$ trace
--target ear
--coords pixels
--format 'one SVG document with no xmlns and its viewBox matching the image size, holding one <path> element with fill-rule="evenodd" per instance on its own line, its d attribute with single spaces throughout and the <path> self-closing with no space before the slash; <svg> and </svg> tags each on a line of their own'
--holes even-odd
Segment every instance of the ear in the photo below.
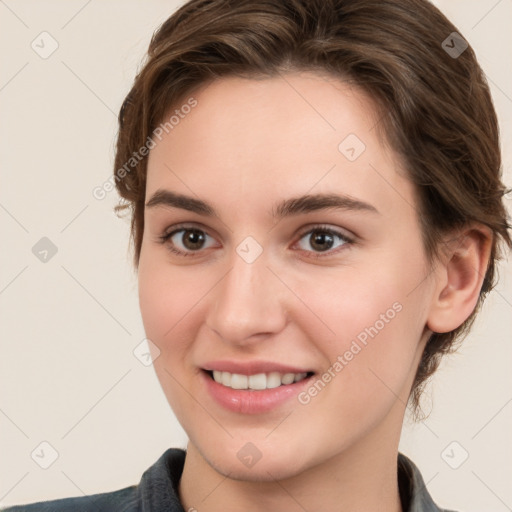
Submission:
<svg viewBox="0 0 512 512">
<path fill-rule="evenodd" d="M 427 326 L 432 332 L 439 333 L 449 332 L 459 327 L 472 313 L 477 303 L 489 262 L 493 236 L 491 230 L 485 226 L 478 225 L 467 228 L 461 233 L 457 233 L 456 237 L 444 242 L 441 256 L 437 259 L 435 272 L 436 280 L 436 285 L 427 322 Z"/>
</svg>

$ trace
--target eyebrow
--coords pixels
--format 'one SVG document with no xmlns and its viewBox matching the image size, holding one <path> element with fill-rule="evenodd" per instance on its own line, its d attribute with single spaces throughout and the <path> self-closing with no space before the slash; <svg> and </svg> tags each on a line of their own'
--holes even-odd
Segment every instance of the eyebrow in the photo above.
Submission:
<svg viewBox="0 0 512 512">
<path fill-rule="evenodd" d="M 272 211 L 272 218 L 279 219 L 290 216 L 321 210 L 329 210 L 362 211 L 366 212 L 379 213 L 373 205 L 351 197 L 346 195 L 328 194 L 310 194 L 287 199 L 275 205 Z M 162 189 L 158 189 L 151 197 L 145 206 L 148 208 L 153 208 L 159 206 L 179 208 L 202 215 L 209 217 L 219 217 L 214 207 L 205 201 L 168 190 Z"/>
</svg>

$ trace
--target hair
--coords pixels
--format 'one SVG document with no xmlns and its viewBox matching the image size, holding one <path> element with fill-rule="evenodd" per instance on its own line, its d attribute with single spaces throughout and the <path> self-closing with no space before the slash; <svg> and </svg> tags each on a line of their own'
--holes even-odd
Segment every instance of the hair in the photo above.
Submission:
<svg viewBox="0 0 512 512">
<path fill-rule="evenodd" d="M 406 173 L 417 191 L 419 217 L 426 253 L 430 261 L 439 254 L 443 236 L 475 222 L 487 226 L 492 232 L 491 253 L 477 305 L 468 319 L 459 328 L 447 333 L 433 333 L 425 347 L 410 394 L 415 419 L 419 418 L 421 394 L 428 379 L 438 367 L 442 356 L 455 350 L 456 343 L 467 334 L 486 295 L 495 285 L 501 241 L 511 246 L 508 217 L 502 199 L 506 191 L 501 181 L 501 160 L 498 123 L 487 82 L 473 50 L 459 35 L 455 26 L 428 0 L 192 0 L 181 7 L 153 34 L 146 59 L 121 107 L 114 170 L 116 187 L 123 200 L 116 208 L 117 213 L 129 207 L 131 214 L 131 239 L 134 250 L 134 266 L 138 267 L 143 234 L 147 157 L 135 157 L 150 142 L 155 130 L 172 108 L 197 88 L 221 77 L 272 78 L 289 71 L 311 71 L 331 75 L 354 85 L 374 99 L 379 108 L 379 131 L 405 164 Z M 133 169 L 126 170 L 127 161 Z"/>
</svg>

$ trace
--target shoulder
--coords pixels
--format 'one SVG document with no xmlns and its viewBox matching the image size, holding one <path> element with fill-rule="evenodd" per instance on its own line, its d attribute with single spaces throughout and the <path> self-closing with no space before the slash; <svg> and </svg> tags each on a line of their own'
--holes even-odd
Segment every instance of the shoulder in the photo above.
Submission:
<svg viewBox="0 0 512 512">
<path fill-rule="evenodd" d="M 137 486 L 133 486 L 111 492 L 101 493 L 86 496 L 66 498 L 15 506 L 1 510 L 3 512 L 90 512 L 101 512 L 106 511 L 134 512 L 139 511 L 137 493 Z"/>
<path fill-rule="evenodd" d="M 177 489 L 182 472 L 186 453 L 184 449 L 170 448 L 151 466 L 144 472 L 138 485 L 134 485 L 113 491 L 83 496 L 44 501 L 0 509 L 3 512 L 132 512 L 165 510 L 169 512 L 182 512 L 183 510 L 179 501 Z"/>
<path fill-rule="evenodd" d="M 457 512 L 455 511 L 441 508 L 436 504 L 428 491 L 425 483 L 418 467 L 407 457 L 403 453 L 398 453 L 398 473 L 399 487 L 403 508 L 405 512 Z"/>
</svg>

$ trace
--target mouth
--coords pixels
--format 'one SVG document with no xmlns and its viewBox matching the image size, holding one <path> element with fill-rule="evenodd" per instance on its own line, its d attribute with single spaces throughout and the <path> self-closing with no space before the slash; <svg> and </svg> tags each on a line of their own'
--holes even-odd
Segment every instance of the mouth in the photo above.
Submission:
<svg viewBox="0 0 512 512">
<path fill-rule="evenodd" d="M 248 361 L 223 359 L 207 362 L 199 367 L 201 379 L 205 392 L 222 408 L 238 414 L 248 414 L 252 415 L 268 413 L 275 410 L 289 409 L 300 402 L 294 402 L 294 398 L 310 384 L 316 373 L 306 366 L 302 365 L 292 365 L 273 360 L 255 360 Z"/>
<path fill-rule="evenodd" d="M 273 389 L 294 384 L 299 383 L 313 376 L 315 372 L 287 373 L 277 372 L 259 373 L 248 375 L 216 370 L 206 370 L 201 370 L 212 380 L 224 387 L 236 390 L 261 391 L 269 389 Z"/>
</svg>

